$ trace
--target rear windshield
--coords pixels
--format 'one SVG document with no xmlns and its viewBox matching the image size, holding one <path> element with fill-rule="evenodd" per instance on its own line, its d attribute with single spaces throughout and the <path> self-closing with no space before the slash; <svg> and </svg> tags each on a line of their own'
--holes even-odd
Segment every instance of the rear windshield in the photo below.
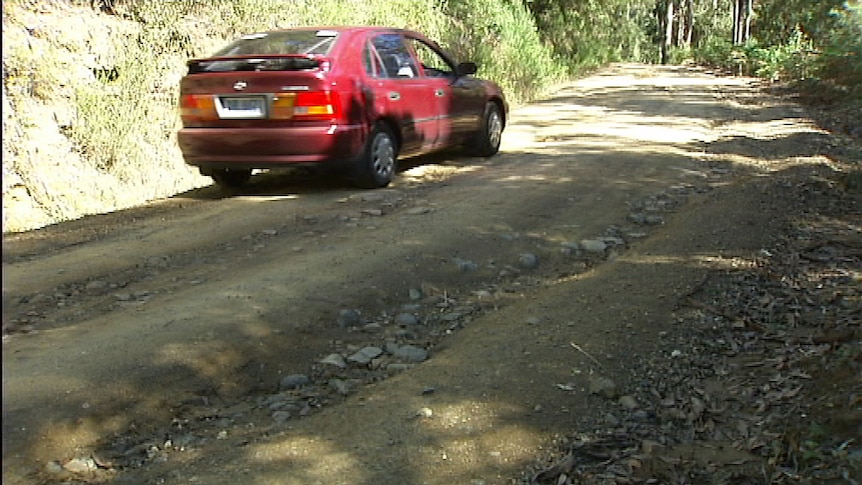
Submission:
<svg viewBox="0 0 862 485">
<path fill-rule="evenodd" d="M 307 54 L 312 55 L 327 55 L 338 37 L 338 32 L 331 30 L 290 30 L 251 34 L 242 37 L 214 54 L 213 57 L 252 55 Z"/>
</svg>

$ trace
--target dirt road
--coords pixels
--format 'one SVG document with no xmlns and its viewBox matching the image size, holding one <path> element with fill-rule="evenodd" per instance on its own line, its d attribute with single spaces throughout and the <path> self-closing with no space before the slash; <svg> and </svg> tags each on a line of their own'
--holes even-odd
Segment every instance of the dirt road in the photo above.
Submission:
<svg viewBox="0 0 862 485">
<path fill-rule="evenodd" d="M 715 76 L 695 69 L 620 65 L 560 88 L 552 97 L 513 111 L 500 155 L 488 160 L 447 154 L 411 161 L 388 190 L 356 191 L 342 184 L 296 174 L 258 176 L 244 193 L 226 199 L 211 187 L 132 210 L 79 220 L 24 234 L 3 236 L 3 483 L 516 484 L 591 417 L 605 418 L 609 409 L 635 411 L 644 404 L 628 404 L 652 363 L 673 358 L 665 351 L 680 332 L 679 303 L 701 288 L 710 271 L 749 264 L 769 246 L 784 218 L 762 183 L 798 168 L 830 178 L 829 161 L 817 156 L 833 140 L 806 120 L 800 108 L 763 97 L 750 79 Z"/>
</svg>

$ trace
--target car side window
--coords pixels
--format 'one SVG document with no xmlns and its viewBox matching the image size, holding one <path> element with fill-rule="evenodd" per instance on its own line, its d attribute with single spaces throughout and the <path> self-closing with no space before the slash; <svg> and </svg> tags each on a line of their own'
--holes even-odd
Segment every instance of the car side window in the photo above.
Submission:
<svg viewBox="0 0 862 485">
<path fill-rule="evenodd" d="M 369 57 L 366 61 L 366 71 L 371 67 L 370 75 L 373 71 L 378 77 L 407 79 L 417 77 L 418 71 L 414 58 L 406 46 L 401 35 L 392 33 L 378 35 L 371 39 L 371 45 L 369 49 Z M 375 71 L 375 62 L 379 62 L 381 70 Z"/>
<path fill-rule="evenodd" d="M 363 54 L 363 59 L 366 72 L 370 77 L 377 78 L 383 78 L 387 77 L 383 67 L 382 61 L 378 52 L 370 42 L 367 42 Z"/>
<path fill-rule="evenodd" d="M 455 69 L 447 59 L 429 45 L 417 39 L 408 39 L 408 42 L 415 52 L 418 59 L 421 64 L 426 77 L 454 77 Z"/>
</svg>

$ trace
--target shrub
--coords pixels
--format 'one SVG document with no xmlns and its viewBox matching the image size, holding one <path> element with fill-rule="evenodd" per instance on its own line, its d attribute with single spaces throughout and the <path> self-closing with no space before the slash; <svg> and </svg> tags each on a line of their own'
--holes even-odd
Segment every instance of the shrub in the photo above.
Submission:
<svg viewBox="0 0 862 485">
<path fill-rule="evenodd" d="M 532 16 L 520 3 L 510 3 L 497 0 L 452 0 L 446 8 L 452 27 L 443 40 L 460 60 L 472 60 L 480 65 L 480 75 L 498 81 L 513 101 L 525 101 L 539 94 L 548 85 L 561 79 L 566 74 L 566 65 L 555 61 L 551 48 L 542 41 Z"/>
</svg>

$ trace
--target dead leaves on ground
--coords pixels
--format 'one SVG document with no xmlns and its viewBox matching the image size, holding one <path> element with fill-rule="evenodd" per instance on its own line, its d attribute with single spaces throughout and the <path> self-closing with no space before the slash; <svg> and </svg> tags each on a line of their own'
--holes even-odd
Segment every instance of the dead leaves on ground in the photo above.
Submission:
<svg viewBox="0 0 862 485">
<path fill-rule="evenodd" d="M 655 363 L 643 371 L 648 383 L 638 390 L 638 402 L 647 402 L 647 419 L 624 418 L 610 425 L 598 421 L 592 433 L 572 437 L 561 458 L 541 468 L 527 480 L 532 485 L 756 483 L 785 484 L 862 483 L 862 232 L 862 214 L 854 203 L 842 199 L 842 194 L 811 180 L 797 183 L 805 197 L 796 201 L 805 217 L 794 222 L 774 247 L 760 251 L 758 264 L 734 270 L 713 272 L 685 296 L 678 309 L 681 334 L 672 344 L 684 357 Z"/>
</svg>

